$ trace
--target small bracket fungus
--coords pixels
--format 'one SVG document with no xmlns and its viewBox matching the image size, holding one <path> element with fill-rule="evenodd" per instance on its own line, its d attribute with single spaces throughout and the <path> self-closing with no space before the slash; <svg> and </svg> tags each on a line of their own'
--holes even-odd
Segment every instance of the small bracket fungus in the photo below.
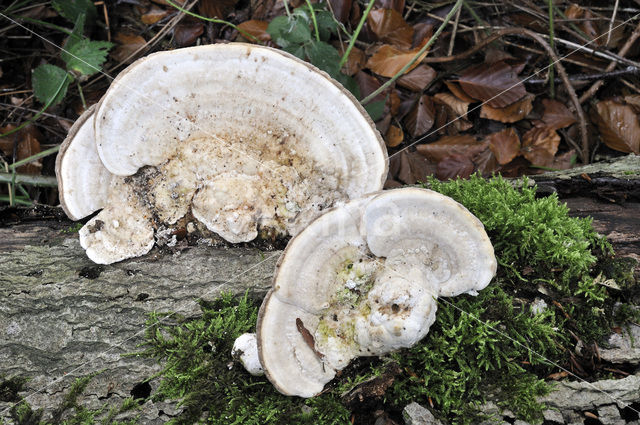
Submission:
<svg viewBox="0 0 640 425">
<path fill-rule="evenodd" d="M 355 357 L 379 355 L 404 347 L 412 346 L 426 335 L 435 318 L 438 296 L 451 296 L 466 293 L 473 295 L 487 286 L 495 274 L 497 265 L 492 246 L 481 222 L 461 205 L 449 198 L 429 190 L 414 188 L 405 188 L 374 193 L 332 209 L 317 219 L 290 241 L 277 267 L 272 288 L 263 302 L 258 318 L 257 341 L 260 360 L 267 376 L 277 389 L 285 394 L 309 397 L 318 394 L 329 380 Z"/>
<path fill-rule="evenodd" d="M 369 117 L 353 96 L 326 74 L 287 53 L 270 48 L 238 43 L 201 46 L 157 53 L 135 62 L 115 79 L 96 109 L 85 114 L 70 134 L 61 153 L 57 172 L 62 203 L 70 217 L 77 219 L 103 208 L 80 232 L 81 243 L 90 258 L 97 263 L 109 263 L 146 253 L 154 245 L 154 232 L 160 228 L 169 228 L 185 217 L 198 220 L 209 230 L 234 243 L 250 241 L 262 231 L 293 236 L 324 210 L 335 204 L 380 189 L 386 177 L 388 164 L 384 143 Z"/>
</svg>

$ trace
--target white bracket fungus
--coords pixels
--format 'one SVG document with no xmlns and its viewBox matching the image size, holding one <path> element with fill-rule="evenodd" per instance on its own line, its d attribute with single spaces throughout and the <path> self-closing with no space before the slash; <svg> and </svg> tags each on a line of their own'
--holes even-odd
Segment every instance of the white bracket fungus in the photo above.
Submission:
<svg viewBox="0 0 640 425">
<path fill-rule="evenodd" d="M 109 263 L 146 253 L 154 245 L 154 229 L 173 226 L 180 219 L 191 214 L 211 231 L 231 242 L 251 241 L 263 230 L 283 234 L 295 235 L 324 210 L 335 204 L 380 189 L 386 177 L 388 161 L 384 143 L 365 111 L 352 95 L 326 74 L 287 53 L 270 48 L 238 43 L 202 46 L 156 53 L 135 62 L 115 79 L 96 109 L 86 113 L 70 133 L 61 152 L 57 170 L 62 204 L 69 216 L 76 220 L 103 208 L 80 232 L 81 242 L 91 260 L 100 263 Z"/>
<path fill-rule="evenodd" d="M 257 346 L 256 333 L 246 333 L 237 338 L 234 343 L 231 354 L 234 359 L 238 359 L 249 373 L 255 376 L 260 376 L 265 374 L 260 363 Z"/>
<path fill-rule="evenodd" d="M 277 389 L 284 394 L 310 397 L 318 394 L 329 380 L 355 357 L 379 355 L 404 347 L 412 346 L 426 335 L 435 318 L 438 296 L 451 296 L 466 293 L 473 295 L 488 285 L 495 273 L 497 265 L 492 246 L 481 222 L 461 205 L 449 198 L 429 190 L 414 188 L 405 188 L 374 193 L 332 209 L 317 219 L 290 241 L 277 266 L 272 288 L 263 302 L 258 318 L 257 341 L 260 360 L 267 376 Z"/>
</svg>

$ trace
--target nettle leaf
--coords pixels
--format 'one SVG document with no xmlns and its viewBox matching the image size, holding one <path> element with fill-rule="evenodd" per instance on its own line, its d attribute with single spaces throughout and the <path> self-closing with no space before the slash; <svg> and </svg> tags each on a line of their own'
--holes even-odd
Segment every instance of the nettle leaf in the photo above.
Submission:
<svg viewBox="0 0 640 425">
<path fill-rule="evenodd" d="M 82 39 L 72 36 L 67 43 L 61 54 L 61 58 L 65 61 L 68 70 L 83 75 L 90 76 L 100 71 L 103 63 L 105 62 L 109 50 L 114 44 L 104 41 L 94 41 L 82 38 Z"/>
<path fill-rule="evenodd" d="M 283 16 L 273 18 L 267 29 L 267 33 L 269 33 L 274 41 L 281 47 L 285 49 L 294 44 L 302 44 L 310 40 L 312 35 L 309 25 L 304 19 L 294 17 L 290 18 Z"/>
<path fill-rule="evenodd" d="M 340 70 L 339 63 L 341 58 L 337 50 L 332 46 L 325 42 L 321 41 L 319 42 L 314 40 L 305 45 L 305 50 L 310 62 L 317 67 L 326 72 L 333 77 L 337 76 Z"/>
<path fill-rule="evenodd" d="M 57 12 L 63 17 L 72 22 L 75 23 L 80 16 L 84 16 L 88 22 L 93 23 L 95 20 L 97 15 L 96 8 L 92 0 L 53 0 L 52 5 Z"/>
<path fill-rule="evenodd" d="M 353 77 L 346 75 L 342 73 L 338 73 L 334 78 L 345 87 L 348 91 L 352 93 L 356 99 L 361 99 L 361 94 L 360 89 L 356 81 Z"/>
<path fill-rule="evenodd" d="M 58 104 L 65 96 L 69 85 L 74 79 L 63 69 L 54 65 L 44 64 L 37 67 L 32 74 L 32 85 L 35 97 L 42 103 L 52 106 Z"/>
</svg>

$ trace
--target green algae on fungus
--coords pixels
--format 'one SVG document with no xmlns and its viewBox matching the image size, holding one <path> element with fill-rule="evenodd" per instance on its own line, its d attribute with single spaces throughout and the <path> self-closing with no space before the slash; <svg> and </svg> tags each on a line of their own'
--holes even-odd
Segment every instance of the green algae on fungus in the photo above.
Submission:
<svg viewBox="0 0 640 425">
<path fill-rule="evenodd" d="M 541 378 L 557 370 L 550 361 L 566 364 L 566 351 L 574 342 L 571 331 L 587 342 L 608 333 L 616 303 L 622 302 L 620 317 L 626 319 L 633 310 L 626 302 L 632 288 L 638 287 L 623 281 L 630 276 L 627 270 L 612 272 L 610 245 L 591 228 L 590 219 L 569 218 L 567 208 L 554 196 L 537 199 L 534 188 L 515 189 L 502 178 L 488 180 L 472 177 L 469 181 L 432 182 L 432 188 L 461 202 L 483 222 L 494 245 L 499 260 L 498 277 L 476 297 L 465 296 L 439 300 L 437 317 L 426 338 L 410 349 L 405 349 L 379 359 L 371 358 L 358 360 L 344 370 L 320 396 L 305 400 L 279 395 L 265 378 L 252 377 L 237 365 L 229 369 L 229 351 L 234 338 L 242 333 L 253 331 L 257 304 L 244 297 L 226 296 L 212 304 L 202 304 L 203 316 L 165 324 L 160 322 L 161 316 L 152 317 L 147 335 L 147 353 L 164 362 L 160 388 L 154 397 L 180 399 L 185 409 L 175 423 L 194 423 L 205 419 L 213 423 L 231 423 L 346 424 L 354 414 L 357 423 L 369 423 L 371 419 L 369 407 L 350 406 L 351 412 L 341 402 L 341 395 L 369 378 L 381 375 L 392 361 L 403 370 L 376 406 L 397 415 L 407 403 L 414 401 L 427 406 L 431 400 L 436 414 L 450 423 L 468 423 L 482 416 L 477 407 L 489 398 L 514 412 L 518 418 L 533 423 L 541 421 L 543 407 L 535 399 L 551 389 Z M 613 291 L 592 287 L 599 274 L 607 278 L 620 279 L 623 291 Z M 534 315 L 526 299 L 536 296 L 546 299 L 548 307 Z M 554 300 L 564 306 L 564 312 L 553 305 Z M 538 288 L 544 289 L 548 295 L 538 292 Z"/>
</svg>

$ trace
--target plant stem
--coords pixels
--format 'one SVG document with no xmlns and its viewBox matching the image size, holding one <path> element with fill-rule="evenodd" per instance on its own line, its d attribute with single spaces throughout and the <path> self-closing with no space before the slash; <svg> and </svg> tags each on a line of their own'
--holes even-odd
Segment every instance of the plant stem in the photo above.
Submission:
<svg viewBox="0 0 640 425">
<path fill-rule="evenodd" d="M 411 67 L 430 47 L 437 39 L 440 34 L 444 29 L 460 7 L 464 0 L 457 0 L 450 12 L 446 16 L 438 29 L 423 47 L 418 52 L 409 63 L 408 63 L 397 73 L 371 94 L 360 101 L 363 105 L 369 102 L 385 90 Z"/>
<path fill-rule="evenodd" d="M 13 199 L 9 196 L 4 195 L 0 195 L 0 201 L 6 202 L 10 202 L 10 206 L 14 206 L 16 204 L 22 205 L 29 206 L 33 204 L 33 202 L 23 200 L 23 198 L 19 198 Z"/>
<path fill-rule="evenodd" d="M 370 1 L 361 18 L 356 29 L 353 34 L 350 40 L 349 44 L 340 61 L 339 65 L 339 69 L 341 69 L 347 61 L 350 53 L 368 16 L 376 0 L 370 0 Z"/>
<path fill-rule="evenodd" d="M 317 23 L 315 12 L 310 1 L 311 0 L 306 0 L 307 5 L 309 9 L 314 28 L 316 41 L 320 42 L 320 36 Z"/>
<path fill-rule="evenodd" d="M 83 106 L 83 110 L 86 110 L 87 108 L 87 107 L 83 92 L 80 82 L 78 81 L 77 85 L 80 98 Z"/>
<path fill-rule="evenodd" d="M 288 4 L 288 0 L 283 0 L 283 4 L 288 18 L 291 18 L 291 13 Z"/>
<path fill-rule="evenodd" d="M 214 18 L 210 18 L 197 14 L 186 9 L 177 4 L 170 0 L 166 0 L 168 4 L 185 14 L 202 20 L 210 22 L 224 25 L 229 26 L 236 30 L 248 39 L 254 40 L 257 44 L 264 44 L 258 39 L 252 35 L 243 30 L 239 28 L 235 25 L 227 21 L 220 19 Z"/>
<path fill-rule="evenodd" d="M 555 46 L 554 39 L 555 41 L 554 28 L 554 9 L 553 0 L 548 0 L 549 16 L 549 44 L 551 49 L 555 51 Z M 555 95 L 554 67 L 552 58 L 548 58 L 550 62 L 548 75 L 549 77 L 549 84 L 550 98 L 554 99 Z"/>
<path fill-rule="evenodd" d="M 22 174 L 6 173 L 0 172 L 0 182 L 4 182 L 15 185 L 20 184 L 25 184 L 33 186 L 46 187 L 57 187 L 57 182 L 55 177 L 48 176 L 34 175 Z"/>
<path fill-rule="evenodd" d="M 60 148 L 59 144 L 58 146 L 53 147 L 21 160 L 9 165 L 8 168 L 13 171 L 18 167 L 26 164 L 36 160 L 40 158 L 45 157 L 54 153 L 58 152 Z"/>
</svg>

